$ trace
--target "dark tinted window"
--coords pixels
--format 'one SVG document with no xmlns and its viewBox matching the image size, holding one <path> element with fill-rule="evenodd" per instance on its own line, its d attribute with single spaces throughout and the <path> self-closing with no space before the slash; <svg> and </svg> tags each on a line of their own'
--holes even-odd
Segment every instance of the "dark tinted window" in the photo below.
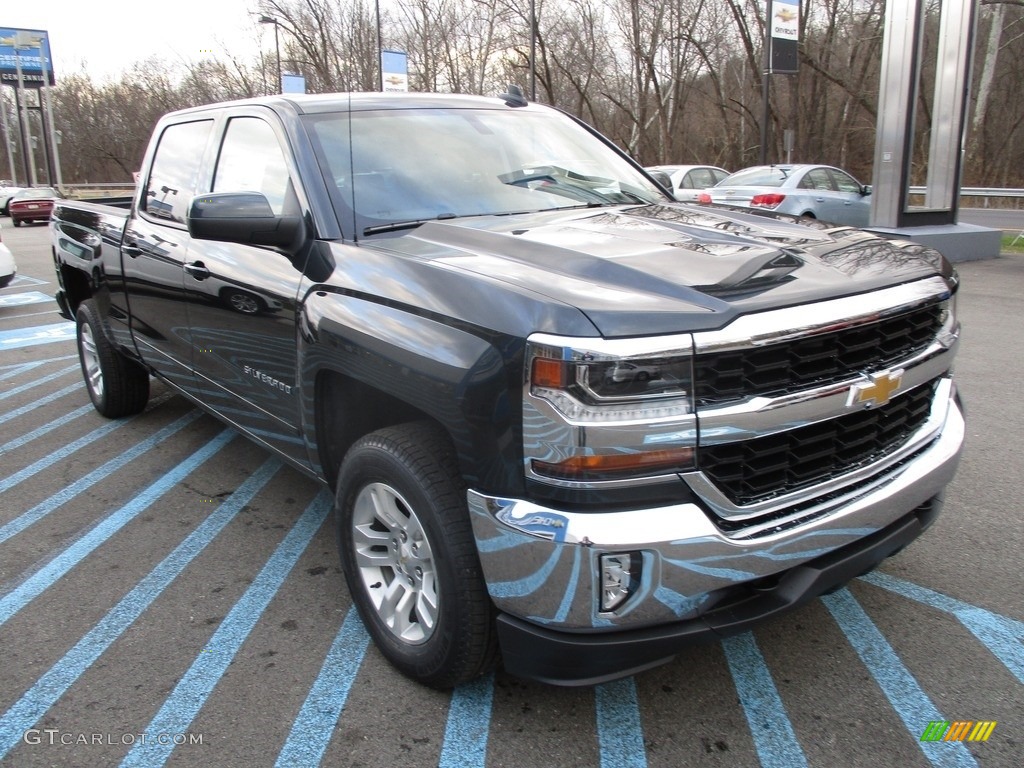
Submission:
<svg viewBox="0 0 1024 768">
<path fill-rule="evenodd" d="M 833 191 L 833 186 L 831 178 L 827 169 L 823 168 L 816 168 L 808 171 L 802 179 L 799 185 L 800 188 L 821 191 Z"/>
<path fill-rule="evenodd" d="M 260 192 L 266 196 L 275 214 L 280 215 L 284 212 L 286 200 L 295 203 L 284 154 L 271 126 L 261 119 L 248 117 L 230 119 L 218 160 L 213 188 L 213 192 L 246 191 Z"/>
<path fill-rule="evenodd" d="M 169 125 L 161 136 L 147 184 L 146 195 L 142 205 L 147 214 L 154 217 L 184 224 L 191 197 L 196 194 L 201 161 L 213 123 L 209 120 Z"/>
<path fill-rule="evenodd" d="M 862 189 L 861 185 L 851 176 L 839 170 L 832 169 L 831 174 L 839 190 L 843 192 L 852 193 L 860 193 Z"/>
</svg>

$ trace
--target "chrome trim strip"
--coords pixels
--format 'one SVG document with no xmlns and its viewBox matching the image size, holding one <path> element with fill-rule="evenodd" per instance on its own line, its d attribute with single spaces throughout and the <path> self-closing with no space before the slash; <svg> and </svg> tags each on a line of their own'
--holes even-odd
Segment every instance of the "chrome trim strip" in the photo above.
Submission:
<svg viewBox="0 0 1024 768">
<path fill-rule="evenodd" d="M 863 294 L 778 310 L 773 310 L 741 316 L 721 330 L 693 333 L 694 349 L 697 354 L 738 350 L 786 342 L 874 322 L 951 296 L 951 289 L 942 277 L 932 277 L 920 281 Z"/>
<path fill-rule="evenodd" d="M 810 488 L 797 491 L 747 506 L 737 506 L 721 492 L 711 479 L 701 471 L 683 474 L 682 478 L 696 495 L 720 517 L 729 520 L 745 520 L 780 511 L 786 508 L 812 501 L 816 498 L 836 492 L 883 472 L 888 468 L 901 461 L 934 439 L 945 423 L 954 384 L 950 378 L 944 378 L 938 384 L 928 419 L 902 447 L 876 462 Z"/>
<path fill-rule="evenodd" d="M 545 347 L 549 352 L 560 351 L 558 355 L 551 356 L 567 361 L 601 360 L 632 360 L 656 355 L 661 356 L 690 356 L 693 351 L 693 337 L 690 333 L 620 339 L 607 339 L 600 337 L 567 337 L 535 332 L 528 337 L 527 343 Z"/>
</svg>

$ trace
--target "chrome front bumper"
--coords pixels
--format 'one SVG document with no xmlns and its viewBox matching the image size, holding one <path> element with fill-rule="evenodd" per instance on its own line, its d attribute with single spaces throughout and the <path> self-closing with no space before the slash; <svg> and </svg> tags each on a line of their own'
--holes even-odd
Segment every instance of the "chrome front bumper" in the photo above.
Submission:
<svg viewBox="0 0 1024 768">
<path fill-rule="evenodd" d="M 954 475 L 964 437 L 964 419 L 951 384 L 948 379 L 934 406 L 945 411 L 944 422 L 928 443 L 899 463 L 881 462 L 867 483 L 839 480 L 822 491 L 827 497 L 777 526 L 758 526 L 753 535 L 728 534 L 697 502 L 614 512 L 577 512 L 554 509 L 523 500 L 487 496 L 470 490 L 468 500 L 475 537 L 490 594 L 499 611 L 537 626 L 569 633 L 598 633 L 675 623 L 697 618 L 720 601 L 724 593 L 739 584 L 769 579 L 837 550 L 849 548 L 888 527 L 940 493 Z M 627 551 L 641 552 L 643 567 L 639 588 L 617 611 L 600 611 L 599 555 Z"/>
</svg>

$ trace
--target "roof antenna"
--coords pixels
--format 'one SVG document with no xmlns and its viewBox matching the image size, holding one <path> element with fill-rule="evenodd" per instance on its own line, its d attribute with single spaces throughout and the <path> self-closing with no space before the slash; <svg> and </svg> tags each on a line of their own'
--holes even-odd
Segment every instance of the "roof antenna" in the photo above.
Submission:
<svg viewBox="0 0 1024 768">
<path fill-rule="evenodd" d="M 526 107 L 528 103 L 520 87 L 514 83 L 507 86 L 507 92 L 499 95 L 499 98 L 503 99 L 508 107 Z"/>
</svg>

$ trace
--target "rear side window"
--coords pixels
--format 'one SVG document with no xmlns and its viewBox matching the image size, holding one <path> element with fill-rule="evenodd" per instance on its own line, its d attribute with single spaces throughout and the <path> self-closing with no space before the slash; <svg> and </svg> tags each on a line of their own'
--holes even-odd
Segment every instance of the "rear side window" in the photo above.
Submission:
<svg viewBox="0 0 1024 768">
<path fill-rule="evenodd" d="M 184 224 L 190 200 L 196 194 L 201 163 L 209 135 L 213 125 L 212 119 L 171 125 L 164 130 L 160 138 L 149 177 L 142 208 L 149 216 Z"/>
</svg>

